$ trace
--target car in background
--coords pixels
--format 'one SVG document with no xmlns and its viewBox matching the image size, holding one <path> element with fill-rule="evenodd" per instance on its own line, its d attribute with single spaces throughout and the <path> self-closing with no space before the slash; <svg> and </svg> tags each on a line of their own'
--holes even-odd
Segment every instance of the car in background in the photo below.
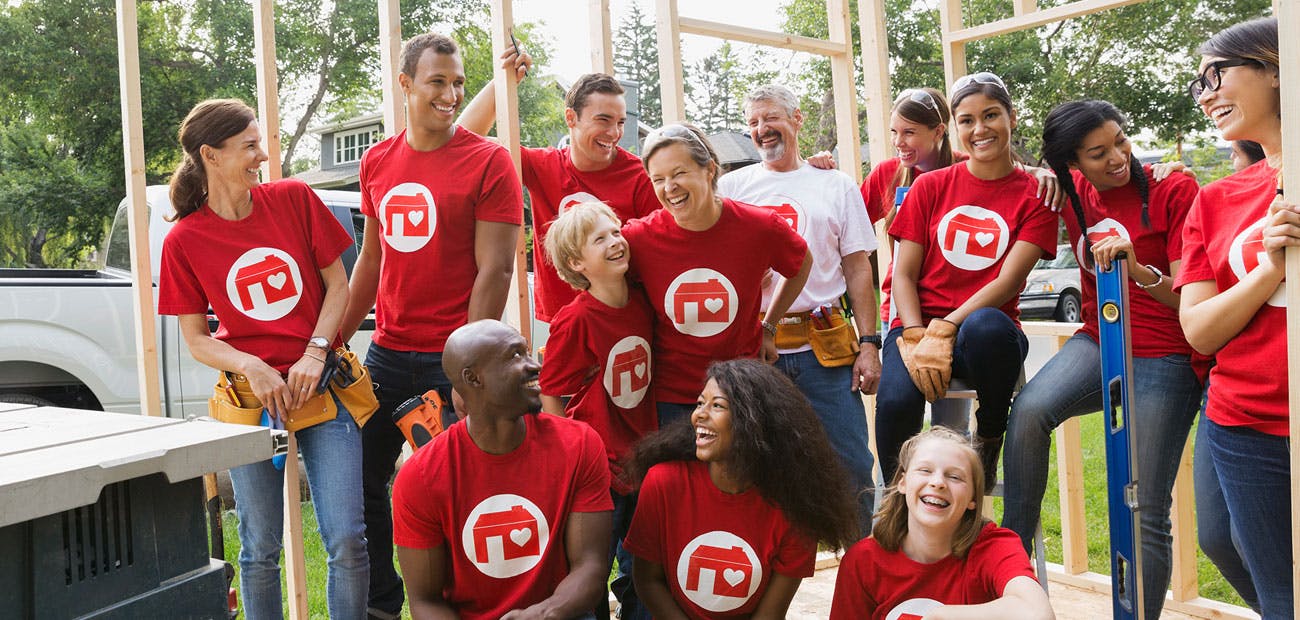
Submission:
<svg viewBox="0 0 1300 620">
<path fill-rule="evenodd" d="M 1081 301 L 1080 270 L 1074 253 L 1068 244 L 1058 245 L 1056 258 L 1039 260 L 1026 279 L 1026 285 L 1019 298 L 1019 309 L 1022 319 L 1047 319 L 1063 322 L 1082 322 Z"/>
</svg>

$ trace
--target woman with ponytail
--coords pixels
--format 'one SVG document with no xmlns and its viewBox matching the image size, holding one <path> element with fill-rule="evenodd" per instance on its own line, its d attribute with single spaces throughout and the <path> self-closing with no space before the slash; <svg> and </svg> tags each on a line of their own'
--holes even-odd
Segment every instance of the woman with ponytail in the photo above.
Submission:
<svg viewBox="0 0 1300 620">
<path fill-rule="evenodd" d="M 1043 159 L 1057 174 L 1071 207 L 1062 214 L 1080 266 L 1084 324 L 1017 395 L 1011 410 L 1006 445 L 1004 526 L 1018 533 L 1027 550 L 1031 549 L 1046 484 L 1051 431 L 1069 418 L 1102 410 L 1102 383 L 1098 331 L 1095 268 L 1108 268 L 1121 252 L 1127 256 L 1132 342 L 1135 422 L 1141 520 L 1146 618 L 1159 618 L 1170 576 L 1171 538 L 1169 515 L 1172 489 L 1187 436 L 1199 408 L 1201 385 L 1189 361 L 1192 353 L 1177 318 L 1178 295 L 1172 291 L 1173 277 L 1178 271 L 1182 248 L 1180 230 L 1199 189 L 1194 178 L 1176 173 L 1156 183 L 1152 170 L 1138 162 L 1125 131 L 1127 119 L 1115 106 L 1106 101 L 1086 100 L 1062 104 L 1048 113 L 1043 130 Z"/>
<path fill-rule="evenodd" d="M 360 429 L 358 423 L 330 389 L 320 387 L 327 354 L 342 344 L 337 331 L 347 303 L 347 280 L 340 256 L 354 241 L 310 188 L 296 179 L 259 184 L 259 167 L 267 158 L 253 110 L 239 100 L 201 101 L 185 118 L 178 133 L 185 157 L 170 182 L 176 223 L 163 242 L 158 313 L 178 316 L 181 331 L 194 359 L 221 372 L 219 395 L 214 414 L 222 420 L 256 423 L 259 412 L 265 424 L 295 429 L 328 558 L 328 611 L 332 618 L 365 618 L 369 570 L 362 510 Z M 239 520 L 241 596 L 246 619 L 282 618 L 279 566 L 283 527 L 283 472 L 269 460 L 237 467 L 230 472 Z M 209 332 L 207 314 L 210 307 L 221 323 L 215 334 Z"/>
</svg>

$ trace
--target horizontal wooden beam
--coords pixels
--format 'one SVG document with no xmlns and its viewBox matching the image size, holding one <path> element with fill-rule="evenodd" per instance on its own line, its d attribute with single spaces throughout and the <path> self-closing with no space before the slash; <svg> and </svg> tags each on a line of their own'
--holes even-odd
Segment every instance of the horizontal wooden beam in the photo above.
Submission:
<svg viewBox="0 0 1300 620">
<path fill-rule="evenodd" d="M 964 43 L 1019 31 L 1107 10 L 1140 3 L 1146 0 L 1081 0 L 967 28 L 946 33 L 944 37 L 944 43 Z"/>
<path fill-rule="evenodd" d="M 1195 617 L 1210 619 L 1228 619 L 1251 620 L 1259 617 L 1249 609 L 1202 597 L 1186 601 L 1176 601 L 1166 592 L 1164 608 Z M 1071 575 L 1059 564 L 1047 562 L 1049 581 L 1110 597 L 1111 580 L 1109 576 L 1092 572 L 1087 572 Z"/>
<path fill-rule="evenodd" d="M 1024 321 L 1022 324 L 1022 331 L 1028 336 L 1063 336 L 1068 337 L 1073 335 L 1078 329 L 1082 327 L 1082 323 L 1064 323 L 1048 321 Z"/>
<path fill-rule="evenodd" d="M 680 33 L 712 37 L 828 56 L 852 55 L 851 45 L 807 37 L 685 17 L 678 17 L 677 22 Z"/>
</svg>

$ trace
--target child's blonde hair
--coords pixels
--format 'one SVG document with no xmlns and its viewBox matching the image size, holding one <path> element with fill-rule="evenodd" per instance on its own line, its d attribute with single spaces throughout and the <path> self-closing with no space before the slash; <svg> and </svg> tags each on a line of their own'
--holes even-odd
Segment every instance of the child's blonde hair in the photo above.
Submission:
<svg viewBox="0 0 1300 620">
<path fill-rule="evenodd" d="M 976 541 L 987 519 L 982 516 L 980 509 L 985 493 L 983 467 L 977 451 L 967 438 L 943 426 L 936 426 L 907 440 L 900 450 L 899 463 L 894 477 L 886 491 L 880 507 L 876 514 L 872 534 L 882 548 L 891 552 L 898 551 L 908 532 L 908 509 L 904 495 L 898 491 L 898 485 L 909 468 L 913 456 L 921 443 L 929 440 L 946 441 L 965 456 L 970 472 L 973 493 L 972 499 L 977 507 L 964 514 L 953 536 L 952 553 L 963 560 Z"/>
<path fill-rule="evenodd" d="M 611 221 L 617 226 L 621 226 L 621 221 L 611 208 L 602 202 L 583 202 L 562 211 L 551 223 L 545 239 L 545 248 L 547 257 L 561 278 L 576 289 L 585 290 L 590 289 L 590 282 L 585 276 L 573 270 L 570 262 L 580 258 L 588 236 L 595 228 L 602 217 Z"/>
</svg>

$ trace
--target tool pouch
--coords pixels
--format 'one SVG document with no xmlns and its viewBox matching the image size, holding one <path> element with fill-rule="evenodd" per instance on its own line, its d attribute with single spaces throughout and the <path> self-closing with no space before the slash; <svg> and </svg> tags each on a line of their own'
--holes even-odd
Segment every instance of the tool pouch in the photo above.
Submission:
<svg viewBox="0 0 1300 620">
<path fill-rule="evenodd" d="M 824 367 L 839 367 L 852 365 L 855 361 L 859 350 L 856 332 L 851 323 L 845 320 L 841 312 L 836 311 L 828 315 L 833 327 L 826 329 L 809 329 L 808 341 L 814 352 L 819 363 Z"/>
</svg>

